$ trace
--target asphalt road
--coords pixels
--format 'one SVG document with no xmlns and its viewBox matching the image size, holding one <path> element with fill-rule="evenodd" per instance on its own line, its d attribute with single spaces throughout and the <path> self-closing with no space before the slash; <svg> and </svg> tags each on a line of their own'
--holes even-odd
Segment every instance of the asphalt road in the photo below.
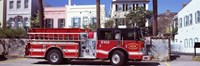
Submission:
<svg viewBox="0 0 200 66">
<path fill-rule="evenodd" d="M 48 64 L 46 60 L 38 59 L 32 59 L 22 58 L 19 58 L 15 59 L 11 59 L 4 61 L 0 61 L 0 66 L 113 66 L 107 61 L 103 61 L 99 60 L 93 61 L 80 60 L 76 61 L 78 60 L 72 60 L 74 61 L 67 62 L 63 64 L 58 65 L 54 65 Z M 128 62 L 130 63 L 126 66 L 157 66 L 161 64 L 157 62 L 156 62 Z"/>
<path fill-rule="evenodd" d="M 83 60 L 79 61 L 75 60 L 68 62 L 67 62 L 63 64 L 58 65 L 54 65 L 48 64 L 46 60 L 39 59 L 35 59 L 19 58 L 15 58 L 17 59 L 12 59 L 1 61 L 0 62 L 0 66 L 113 66 L 107 61 L 99 61 L 101 60 L 93 61 L 89 61 Z M 126 66 L 199 66 L 200 64 L 200 62 L 194 61 L 179 61 L 163 62 L 154 62 L 150 61 L 152 62 L 128 62 L 130 63 Z"/>
</svg>

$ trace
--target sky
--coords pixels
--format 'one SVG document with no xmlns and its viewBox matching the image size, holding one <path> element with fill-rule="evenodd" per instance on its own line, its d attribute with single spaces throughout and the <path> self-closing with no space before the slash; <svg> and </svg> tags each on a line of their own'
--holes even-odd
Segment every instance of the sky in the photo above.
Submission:
<svg viewBox="0 0 200 66">
<path fill-rule="evenodd" d="M 181 10 L 182 6 L 182 4 L 187 3 L 191 0 L 158 0 L 158 13 L 160 14 L 166 12 L 166 10 L 170 10 L 172 12 L 177 12 Z M 52 6 L 57 6 L 55 7 L 63 6 L 68 4 L 68 0 L 46 0 L 44 1 Z M 72 6 L 73 4 L 80 5 L 85 5 L 89 4 L 89 5 L 93 4 L 94 5 L 96 4 L 96 0 L 72 0 Z M 107 15 L 108 15 L 111 8 L 110 6 L 112 1 L 113 0 L 101 0 L 101 4 L 105 4 L 106 6 Z M 153 10 L 152 4 L 152 0 L 150 0 L 149 5 L 149 10 Z"/>
</svg>

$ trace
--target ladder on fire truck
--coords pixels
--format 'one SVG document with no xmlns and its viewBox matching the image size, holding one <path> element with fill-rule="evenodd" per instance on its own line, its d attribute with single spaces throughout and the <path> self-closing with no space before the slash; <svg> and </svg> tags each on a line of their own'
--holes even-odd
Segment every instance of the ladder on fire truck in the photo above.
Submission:
<svg viewBox="0 0 200 66">
<path fill-rule="evenodd" d="M 85 41 L 84 38 L 85 38 L 87 34 L 85 33 L 29 33 L 28 32 L 30 41 L 53 41 L 60 42 L 58 41 L 62 42 L 66 41 L 65 42 L 67 41 L 68 42 L 74 42 Z"/>
</svg>

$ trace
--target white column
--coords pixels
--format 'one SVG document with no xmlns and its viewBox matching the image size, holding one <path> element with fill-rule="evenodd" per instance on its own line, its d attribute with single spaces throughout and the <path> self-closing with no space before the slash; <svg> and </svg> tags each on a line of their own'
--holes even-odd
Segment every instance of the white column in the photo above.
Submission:
<svg viewBox="0 0 200 66">
<path fill-rule="evenodd" d="M 71 0 L 68 0 L 68 6 L 71 6 Z"/>
</svg>

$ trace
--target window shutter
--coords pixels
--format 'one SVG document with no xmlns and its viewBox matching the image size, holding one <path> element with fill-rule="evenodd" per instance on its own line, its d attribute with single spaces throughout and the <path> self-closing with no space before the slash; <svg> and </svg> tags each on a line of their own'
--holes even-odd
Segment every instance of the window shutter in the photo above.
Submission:
<svg viewBox="0 0 200 66">
<path fill-rule="evenodd" d="M 118 5 L 116 3 L 116 11 L 118 11 Z"/>
<path fill-rule="evenodd" d="M 93 25 L 93 17 L 91 17 L 90 24 L 91 25 Z"/>
<path fill-rule="evenodd" d="M 74 18 L 71 18 L 71 27 L 74 27 Z"/>
<path fill-rule="evenodd" d="M 195 23 L 197 23 L 197 18 L 196 20 L 197 16 L 196 17 L 197 13 L 195 11 Z"/>
<path fill-rule="evenodd" d="M 82 18 L 78 17 L 78 27 L 81 27 L 80 23 L 81 25 L 81 19 Z"/>
<path fill-rule="evenodd" d="M 60 26 L 61 23 L 59 18 L 58 21 L 58 28 L 60 28 L 61 24 Z"/>
</svg>

